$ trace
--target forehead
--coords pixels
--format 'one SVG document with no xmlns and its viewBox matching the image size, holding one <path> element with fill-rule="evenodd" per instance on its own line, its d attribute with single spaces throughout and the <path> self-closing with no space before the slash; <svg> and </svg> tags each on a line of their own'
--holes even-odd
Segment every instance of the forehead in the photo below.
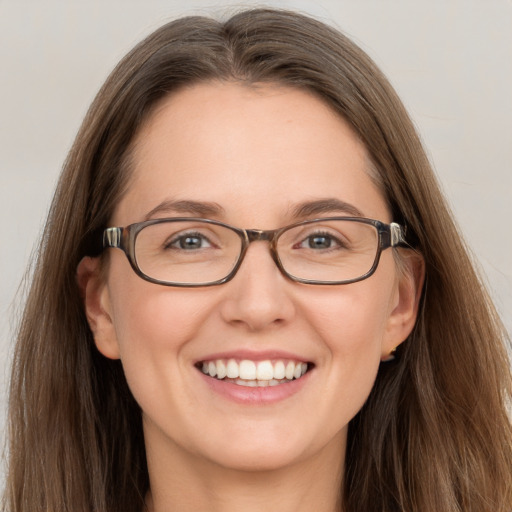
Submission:
<svg viewBox="0 0 512 512">
<path fill-rule="evenodd" d="M 136 222 L 163 201 L 201 201 L 219 204 L 228 217 L 251 217 L 247 212 L 252 212 L 252 222 L 273 223 L 272 217 L 286 216 L 297 202 L 335 197 L 346 202 L 368 203 L 355 205 L 367 216 L 383 218 L 387 211 L 384 199 L 367 172 L 371 166 L 364 147 L 349 125 L 320 99 L 303 90 L 273 85 L 246 86 L 234 83 L 203 83 L 182 90 L 169 96 L 158 106 L 136 136 L 133 153 L 134 167 L 130 185 L 114 216 L 121 223 Z"/>
</svg>

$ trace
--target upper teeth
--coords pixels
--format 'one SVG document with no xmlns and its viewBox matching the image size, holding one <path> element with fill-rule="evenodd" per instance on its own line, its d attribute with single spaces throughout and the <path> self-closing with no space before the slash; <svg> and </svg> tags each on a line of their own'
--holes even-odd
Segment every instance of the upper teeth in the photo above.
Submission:
<svg viewBox="0 0 512 512">
<path fill-rule="evenodd" d="M 246 360 L 237 361 L 234 359 L 225 360 L 220 359 L 213 361 L 205 361 L 201 364 L 203 373 L 219 379 L 230 378 L 228 379 L 262 380 L 266 381 L 286 379 L 288 380 L 297 379 L 306 373 L 308 366 L 306 362 L 288 361 L 278 360 L 273 362 L 269 360 L 258 361 Z"/>
</svg>

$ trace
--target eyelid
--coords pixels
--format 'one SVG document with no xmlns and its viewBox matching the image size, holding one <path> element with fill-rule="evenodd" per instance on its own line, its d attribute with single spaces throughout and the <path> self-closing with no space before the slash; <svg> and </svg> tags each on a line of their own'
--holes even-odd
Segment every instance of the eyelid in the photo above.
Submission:
<svg viewBox="0 0 512 512">
<path fill-rule="evenodd" d="M 215 246 L 216 244 L 205 234 L 198 231 L 193 228 L 181 230 L 176 233 L 172 234 L 164 243 L 164 247 L 175 248 L 175 244 L 180 240 L 187 237 L 195 237 L 199 238 L 203 241 L 207 241 L 210 246 Z"/>
<path fill-rule="evenodd" d="M 297 236 L 308 236 L 311 234 L 323 234 L 331 236 L 342 235 L 335 227 L 333 227 L 326 223 L 316 222 L 319 219 L 313 219 L 316 221 L 306 224 L 300 224 L 297 226 L 293 226 L 289 229 L 294 230 L 294 229 L 298 230 L 297 232 Z M 326 218 L 327 221 L 329 218 Z"/>
</svg>

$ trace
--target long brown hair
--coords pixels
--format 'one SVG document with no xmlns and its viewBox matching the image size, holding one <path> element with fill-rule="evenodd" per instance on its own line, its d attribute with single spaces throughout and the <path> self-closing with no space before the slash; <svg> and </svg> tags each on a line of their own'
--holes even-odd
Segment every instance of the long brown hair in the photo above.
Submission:
<svg viewBox="0 0 512 512">
<path fill-rule="evenodd" d="M 84 512 L 141 512 L 149 485 L 139 408 L 129 390 L 119 361 L 108 360 L 98 353 L 85 317 L 75 275 L 78 263 L 85 254 L 96 254 L 95 237 L 107 224 L 126 187 L 131 165 L 130 145 L 139 127 L 163 97 L 188 84 L 211 80 L 232 80 L 244 83 L 272 82 L 310 90 L 348 121 L 366 146 L 396 221 L 407 223 L 408 235 L 426 262 L 426 281 L 418 323 L 394 362 L 383 364 L 368 401 L 350 425 L 343 500 L 344 512 L 424 511 L 509 512 L 512 505 L 512 429 L 506 406 L 511 396 L 510 369 L 505 347 L 508 338 L 475 271 L 448 210 L 411 121 L 390 85 L 366 54 L 343 35 L 317 21 L 295 13 L 262 9 L 243 12 L 222 23 L 203 17 L 189 17 L 165 25 L 139 44 L 120 62 L 94 100 L 65 163 L 41 243 L 28 299 L 19 329 L 10 391 L 9 464 L 4 508 L 10 512 L 61 511 Z"/>
</svg>

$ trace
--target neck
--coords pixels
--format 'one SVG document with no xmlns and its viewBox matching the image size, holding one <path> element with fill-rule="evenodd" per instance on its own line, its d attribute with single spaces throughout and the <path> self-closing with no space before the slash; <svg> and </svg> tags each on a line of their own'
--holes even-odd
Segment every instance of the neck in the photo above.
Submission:
<svg viewBox="0 0 512 512">
<path fill-rule="evenodd" d="M 278 510 L 282 512 L 338 512 L 342 510 L 341 497 L 345 441 L 335 437 L 335 445 L 328 445 L 312 456 L 279 468 L 251 471 L 223 467 L 214 462 L 197 457 L 185 452 L 175 445 L 168 450 L 152 450 L 151 443 L 146 442 L 151 490 L 147 498 L 147 512 L 166 512 L 170 510 L 178 512 L 195 512 L 199 510 L 207 510 L 211 512 L 254 512 L 264 510 Z"/>
</svg>

